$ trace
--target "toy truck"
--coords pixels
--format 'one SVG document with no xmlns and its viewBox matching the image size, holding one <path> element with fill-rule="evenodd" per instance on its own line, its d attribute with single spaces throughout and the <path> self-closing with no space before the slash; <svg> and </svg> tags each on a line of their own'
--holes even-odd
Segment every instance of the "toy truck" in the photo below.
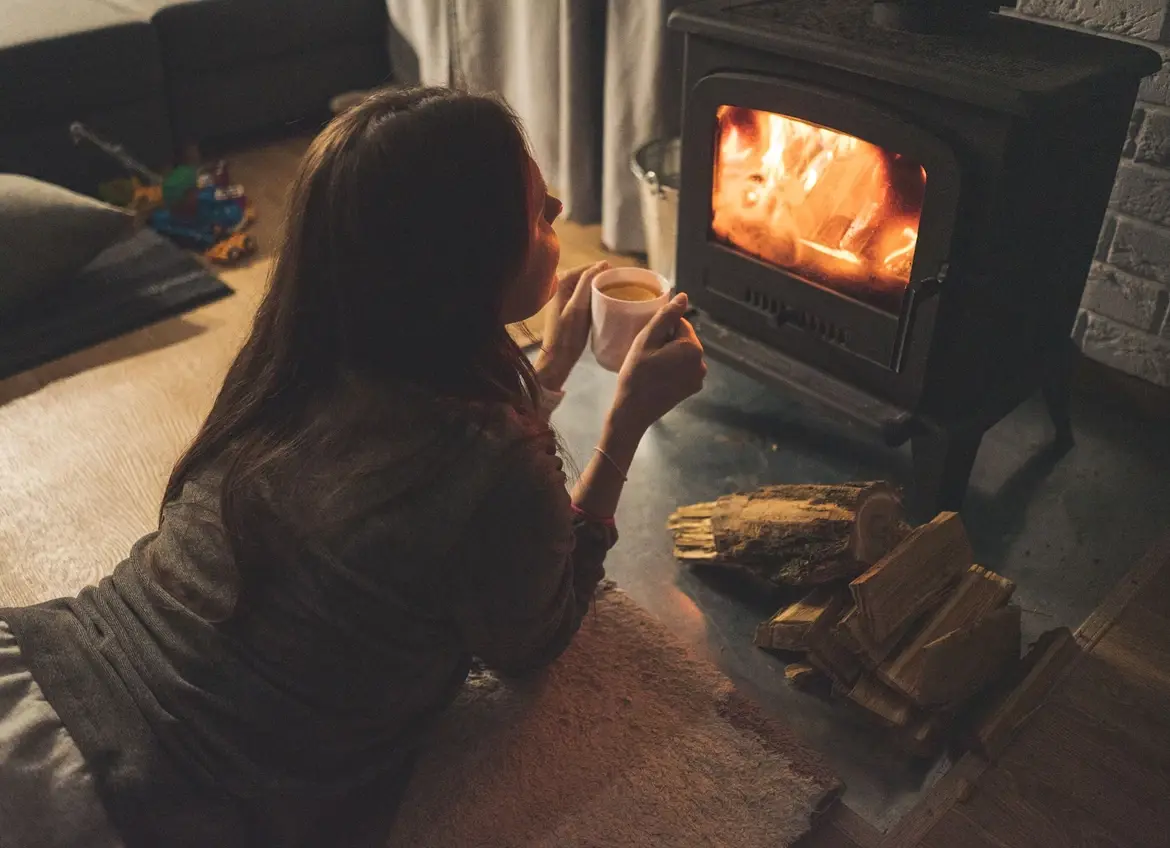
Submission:
<svg viewBox="0 0 1170 848">
<path fill-rule="evenodd" d="M 121 146 L 103 140 L 76 121 L 69 129 L 74 142 L 87 141 L 118 161 L 135 176 L 130 179 L 128 205 L 144 217 L 151 228 L 185 248 L 201 251 L 212 261 L 226 264 L 237 261 L 257 251 L 256 239 L 241 232 L 254 221 L 255 216 L 242 186 L 231 183 L 226 162 L 219 162 L 203 172 L 187 166 L 177 167 L 164 177 L 148 168 L 132 156 Z"/>
</svg>

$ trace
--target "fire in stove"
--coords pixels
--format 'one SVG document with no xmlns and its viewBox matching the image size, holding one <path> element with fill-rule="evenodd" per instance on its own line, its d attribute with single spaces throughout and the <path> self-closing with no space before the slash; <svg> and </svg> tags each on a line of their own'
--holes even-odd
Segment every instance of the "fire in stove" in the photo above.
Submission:
<svg viewBox="0 0 1170 848">
<path fill-rule="evenodd" d="M 712 232 L 717 239 L 823 286 L 897 314 L 911 275 L 927 179 L 923 165 L 850 135 L 776 113 L 723 104 L 717 111 L 718 128 L 712 197 Z"/>
</svg>

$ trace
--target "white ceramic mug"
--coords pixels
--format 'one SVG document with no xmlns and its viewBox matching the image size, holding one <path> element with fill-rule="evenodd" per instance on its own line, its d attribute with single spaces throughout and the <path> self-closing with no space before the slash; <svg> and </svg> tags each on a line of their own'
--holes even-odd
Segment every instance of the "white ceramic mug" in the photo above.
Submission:
<svg viewBox="0 0 1170 848">
<path fill-rule="evenodd" d="M 634 340 L 650 320 L 669 300 L 670 284 L 663 276 L 647 269 L 622 267 L 610 269 L 595 276 L 592 282 L 591 305 L 592 322 L 591 347 L 596 360 L 603 368 L 612 372 L 619 372 Z M 658 296 L 648 300 L 627 300 L 607 295 L 603 289 L 620 283 L 632 284 L 658 291 Z"/>
</svg>

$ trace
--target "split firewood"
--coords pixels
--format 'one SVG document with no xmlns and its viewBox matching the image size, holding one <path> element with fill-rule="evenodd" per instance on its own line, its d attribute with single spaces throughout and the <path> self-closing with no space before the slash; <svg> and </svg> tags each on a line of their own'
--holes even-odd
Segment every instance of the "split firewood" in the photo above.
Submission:
<svg viewBox="0 0 1170 848">
<path fill-rule="evenodd" d="M 850 691 L 865 670 L 861 660 L 839 641 L 837 636 L 840 617 L 847 604 L 848 594 L 844 589 L 840 589 L 826 611 L 819 616 L 805 635 L 807 661 L 831 679 L 836 688 L 845 693 Z"/>
<path fill-rule="evenodd" d="M 923 658 L 925 646 L 951 633 L 974 624 L 990 613 L 1006 604 L 1014 591 L 1014 582 L 973 564 L 940 607 L 928 617 L 923 627 L 903 649 L 879 668 L 878 675 L 885 683 L 906 694 L 912 694 L 922 689 Z"/>
<path fill-rule="evenodd" d="M 915 758 L 932 758 L 941 752 L 947 740 L 947 735 L 953 721 L 953 716 L 947 712 L 932 712 L 919 717 L 905 728 L 894 734 L 894 740 L 900 749 Z"/>
<path fill-rule="evenodd" d="M 679 508 L 670 518 L 668 526 L 674 534 L 674 555 L 682 561 L 726 566 L 750 571 L 776 585 L 812 586 L 855 577 L 890 551 L 908 533 L 902 502 L 895 487 L 879 482 L 832 485 L 785 485 L 766 487 L 750 493 L 728 495 L 716 501 Z"/>
<path fill-rule="evenodd" d="M 847 598 L 843 593 L 819 586 L 799 601 L 779 611 L 769 620 L 760 624 L 756 631 L 755 644 L 760 647 L 779 650 L 802 651 L 808 647 L 806 637 L 812 626 L 824 615 L 835 616 Z"/>
<path fill-rule="evenodd" d="M 1008 683 L 976 719 L 973 745 L 989 760 L 996 761 L 1018 730 L 1047 697 L 1058 679 L 1080 653 L 1080 649 L 1073 634 L 1066 627 L 1044 632 L 1031 647 L 1012 674 Z"/>
<path fill-rule="evenodd" d="M 806 691 L 816 686 L 819 681 L 823 681 L 824 677 L 811 665 L 806 663 L 791 663 L 785 667 L 785 677 L 787 682 L 796 689 Z"/>
<path fill-rule="evenodd" d="M 853 646 L 852 649 L 870 669 L 876 669 L 888 659 L 902 641 L 910 627 L 915 623 L 916 619 L 908 619 L 904 625 L 892 633 L 883 642 L 876 642 L 869 635 L 862 623 L 860 614 L 855 604 L 842 619 L 838 626 L 843 632 L 839 637 L 843 643 Z"/>
<path fill-rule="evenodd" d="M 910 700 L 882 683 L 872 675 L 864 674 L 859 677 L 854 685 L 847 693 L 848 698 L 866 710 L 891 726 L 901 728 L 907 727 L 915 717 L 915 709 Z"/>
<path fill-rule="evenodd" d="M 961 704 L 1002 673 L 1020 657 L 1020 608 L 1011 604 L 996 610 L 974 623 L 954 631 L 925 645 L 922 650 L 921 671 L 911 698 L 920 705 L 930 707 Z"/>
<path fill-rule="evenodd" d="M 855 657 L 842 649 L 830 640 L 826 639 L 824 643 L 808 651 L 805 657 L 808 663 L 823 675 L 828 678 L 834 691 L 847 694 L 856 684 L 857 680 L 865 673 L 865 669 Z"/>
<path fill-rule="evenodd" d="M 962 522 L 955 512 L 944 512 L 927 524 L 917 528 L 850 585 L 862 627 L 873 643 L 883 644 L 934 605 L 973 564 L 973 553 Z"/>
<path fill-rule="evenodd" d="M 833 627 L 833 636 L 838 643 L 861 660 L 867 670 L 874 670 L 876 665 L 867 654 L 863 645 L 850 627 L 850 622 L 856 619 L 857 615 L 856 606 L 852 604 L 848 604 L 841 617 Z"/>
</svg>

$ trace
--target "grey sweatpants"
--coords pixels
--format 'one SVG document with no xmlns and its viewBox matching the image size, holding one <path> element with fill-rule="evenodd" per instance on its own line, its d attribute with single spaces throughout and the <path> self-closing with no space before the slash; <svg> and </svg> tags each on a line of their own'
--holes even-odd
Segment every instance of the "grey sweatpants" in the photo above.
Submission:
<svg viewBox="0 0 1170 848">
<path fill-rule="evenodd" d="M 122 848 L 122 843 L 114 830 L 97 795 L 93 779 L 76 744 L 22 661 L 19 646 L 7 625 L 0 620 L 0 848 Z"/>
</svg>

